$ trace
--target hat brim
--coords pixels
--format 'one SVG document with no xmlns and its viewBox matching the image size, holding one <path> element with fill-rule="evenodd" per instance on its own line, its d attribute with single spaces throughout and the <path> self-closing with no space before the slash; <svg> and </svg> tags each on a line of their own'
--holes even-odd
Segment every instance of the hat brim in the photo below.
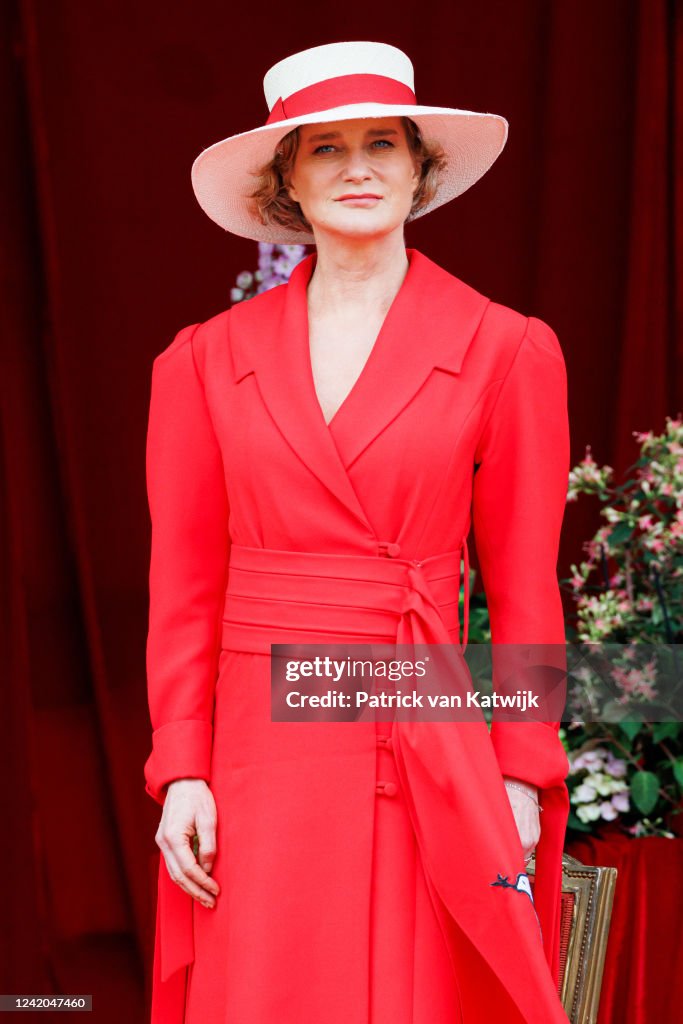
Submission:
<svg viewBox="0 0 683 1024">
<path fill-rule="evenodd" d="M 271 160 L 277 142 L 297 125 L 329 122 L 349 119 L 406 116 L 417 122 L 424 140 L 438 142 L 444 150 L 447 162 L 441 172 L 435 194 L 429 202 L 406 219 L 413 220 L 430 212 L 461 194 L 482 177 L 501 153 L 508 137 L 508 121 L 500 115 L 433 106 L 383 104 L 374 102 L 346 105 L 288 119 L 231 136 L 216 143 L 201 152 L 192 164 L 191 177 L 194 193 L 201 207 L 208 216 L 227 231 L 243 237 L 279 244 L 312 244 L 315 240 L 312 233 L 261 222 L 255 202 L 250 196 L 257 184 L 256 170 Z"/>
</svg>

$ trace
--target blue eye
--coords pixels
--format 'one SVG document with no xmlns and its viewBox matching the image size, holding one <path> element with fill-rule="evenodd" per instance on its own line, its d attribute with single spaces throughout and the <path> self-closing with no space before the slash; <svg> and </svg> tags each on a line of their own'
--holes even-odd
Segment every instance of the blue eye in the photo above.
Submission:
<svg viewBox="0 0 683 1024">
<path fill-rule="evenodd" d="M 394 144 L 386 139 L 378 139 L 373 141 L 372 145 L 376 146 L 383 143 L 391 148 L 394 148 Z M 323 144 L 318 146 L 314 149 L 313 153 L 316 154 L 323 150 L 328 149 L 334 149 L 335 147 L 331 144 Z"/>
</svg>

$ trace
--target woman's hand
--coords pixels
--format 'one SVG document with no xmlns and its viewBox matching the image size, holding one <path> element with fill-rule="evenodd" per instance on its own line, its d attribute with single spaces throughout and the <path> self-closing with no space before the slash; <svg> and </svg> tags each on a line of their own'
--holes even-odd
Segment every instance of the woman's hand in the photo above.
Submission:
<svg viewBox="0 0 683 1024">
<path fill-rule="evenodd" d="M 216 833 L 217 815 L 214 797 L 206 781 L 196 778 L 173 780 L 168 786 L 162 814 L 155 840 L 164 857 L 170 877 L 185 891 L 208 908 L 213 908 L 220 888 L 214 879 L 209 876 L 216 853 Z M 195 859 L 191 841 L 196 833 L 199 841 L 199 860 Z"/>
<path fill-rule="evenodd" d="M 504 782 L 514 782 L 514 787 L 505 785 L 515 819 L 524 853 L 525 861 L 533 853 L 541 834 L 539 809 L 534 802 L 538 799 L 538 788 L 514 777 L 504 776 Z M 517 786 L 521 787 L 527 792 L 520 792 Z"/>
</svg>

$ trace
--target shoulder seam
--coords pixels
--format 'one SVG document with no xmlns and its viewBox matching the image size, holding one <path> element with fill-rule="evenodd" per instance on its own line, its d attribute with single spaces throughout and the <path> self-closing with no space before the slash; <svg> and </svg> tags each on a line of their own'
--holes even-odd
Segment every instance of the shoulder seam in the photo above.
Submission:
<svg viewBox="0 0 683 1024">
<path fill-rule="evenodd" d="M 539 318 L 534 316 L 530 316 L 527 333 L 540 343 L 544 345 L 545 350 L 551 355 L 564 362 L 564 353 L 557 334 L 549 324 Z M 546 338 L 542 337 L 542 331 L 540 332 L 535 329 L 540 324 L 549 333 Z"/>
<path fill-rule="evenodd" d="M 490 421 L 496 410 L 507 381 L 516 363 L 519 354 L 528 335 L 529 331 L 530 317 L 525 317 L 525 323 L 524 330 L 514 355 L 506 372 L 502 378 L 497 378 L 501 383 L 496 397 L 488 416 L 482 426 L 479 437 L 483 437 Z"/>
<path fill-rule="evenodd" d="M 188 325 L 180 329 L 175 335 L 171 343 L 154 357 L 153 362 L 155 364 L 165 361 L 166 357 L 169 357 L 193 339 L 194 335 L 201 324 L 199 323 Z"/>
<path fill-rule="evenodd" d="M 197 325 L 190 336 L 189 341 L 191 355 L 193 367 L 198 381 L 201 387 L 204 401 L 207 405 L 205 392 L 204 379 L 200 371 L 195 351 L 194 340 L 195 336 L 200 325 Z"/>
</svg>

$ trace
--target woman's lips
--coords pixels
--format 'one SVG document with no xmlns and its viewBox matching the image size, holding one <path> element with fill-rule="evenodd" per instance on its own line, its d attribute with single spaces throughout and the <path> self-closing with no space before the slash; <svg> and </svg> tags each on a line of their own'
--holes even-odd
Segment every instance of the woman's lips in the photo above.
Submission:
<svg viewBox="0 0 683 1024">
<path fill-rule="evenodd" d="M 338 201 L 348 205 L 357 206 L 372 206 L 379 202 L 381 197 L 373 196 L 367 196 L 363 197 L 359 196 L 353 196 L 355 197 L 341 198 Z"/>
</svg>

